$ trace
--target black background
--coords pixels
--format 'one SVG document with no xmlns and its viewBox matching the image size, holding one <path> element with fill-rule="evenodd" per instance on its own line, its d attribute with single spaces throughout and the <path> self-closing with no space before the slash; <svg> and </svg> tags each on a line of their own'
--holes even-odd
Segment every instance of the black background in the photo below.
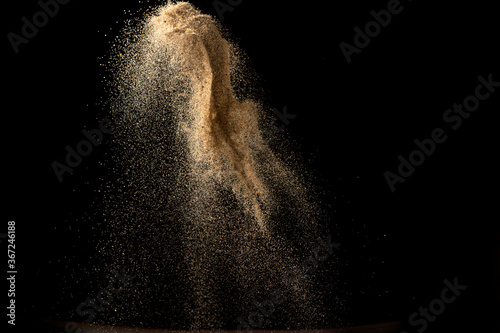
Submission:
<svg viewBox="0 0 500 333">
<path fill-rule="evenodd" d="M 370 11 L 387 8 L 387 1 L 322 1 L 293 4 L 289 1 L 268 1 L 246 0 L 224 15 L 223 23 L 249 56 L 272 105 L 298 116 L 285 128 L 300 145 L 302 154 L 317 176 L 326 193 L 324 200 L 332 206 L 330 230 L 334 240 L 342 244 L 339 254 L 339 296 L 346 306 L 341 318 L 346 325 L 359 325 L 398 320 L 410 332 L 417 332 L 407 324 L 411 314 L 440 296 L 444 279 L 455 279 L 469 287 L 427 328 L 426 332 L 498 332 L 500 292 L 498 215 L 494 209 L 498 197 L 497 176 L 499 88 L 455 132 L 445 125 L 442 118 L 444 111 L 474 92 L 479 74 L 500 81 L 499 46 L 500 20 L 492 2 L 450 2 L 437 4 L 430 1 L 402 2 L 403 9 L 348 65 L 339 47 L 342 41 L 353 44 L 354 26 L 362 27 L 371 20 Z M 99 173 L 100 147 L 59 184 L 50 166 L 54 160 L 63 161 L 65 154 L 64 146 L 78 143 L 83 128 L 95 128 L 99 121 L 97 104 L 104 93 L 101 63 L 105 60 L 114 37 L 130 16 L 123 11 L 139 11 L 154 4 L 135 1 L 73 1 L 59 8 L 58 14 L 15 54 L 7 38 L 3 38 L 5 71 L 3 124 L 4 194 L 4 231 L 8 220 L 15 220 L 17 227 L 17 324 L 27 324 L 42 320 L 72 320 L 58 317 L 62 309 L 73 308 L 91 292 L 83 287 L 68 285 L 68 276 L 83 272 L 93 249 L 86 237 L 92 226 L 82 224 L 78 219 L 89 207 L 94 189 L 85 184 Z M 383 176 L 385 171 L 397 172 L 398 155 L 408 156 L 415 147 L 413 140 L 428 138 L 435 127 L 444 127 L 449 138 L 392 193 Z M 10 32 L 20 33 L 23 15 L 29 18 L 39 10 L 36 0 L 4 3 L 4 37 Z M 193 1 L 205 13 L 217 15 L 211 1 Z M 67 297 L 68 290 L 73 290 L 73 299 Z"/>
</svg>

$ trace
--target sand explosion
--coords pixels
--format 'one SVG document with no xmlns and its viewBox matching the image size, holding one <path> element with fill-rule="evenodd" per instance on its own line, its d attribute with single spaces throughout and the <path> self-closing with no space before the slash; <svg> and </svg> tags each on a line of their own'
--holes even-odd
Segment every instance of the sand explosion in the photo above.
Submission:
<svg viewBox="0 0 500 333">
<path fill-rule="evenodd" d="M 112 116 L 118 125 L 113 144 L 115 167 L 115 178 L 104 195 L 106 227 L 109 238 L 102 243 L 102 250 L 115 265 L 132 261 L 137 279 L 136 291 L 124 296 L 122 314 L 139 313 L 147 298 L 169 299 L 152 322 L 156 325 L 171 328 L 209 329 L 236 328 L 238 316 L 245 316 L 255 308 L 256 304 L 278 290 L 286 299 L 262 327 L 304 328 L 319 325 L 322 317 L 320 298 L 313 285 L 313 279 L 300 270 L 299 260 L 311 254 L 319 234 L 318 227 L 321 211 L 310 197 L 309 188 L 297 177 L 290 151 L 283 146 L 271 148 L 263 137 L 266 120 L 264 109 L 259 102 L 242 93 L 249 83 L 241 51 L 225 37 L 216 21 L 185 2 L 177 2 L 158 8 L 142 22 L 125 31 L 111 67 L 115 78 L 113 82 Z M 282 279 L 287 272 L 303 276 L 293 279 Z"/>
<path fill-rule="evenodd" d="M 245 202 L 245 206 L 250 208 L 262 232 L 266 234 L 265 221 L 261 207 L 268 199 L 267 190 L 256 170 L 257 166 L 252 150 L 264 150 L 263 144 L 259 139 L 258 121 L 255 104 L 247 101 L 240 102 L 235 97 L 231 88 L 229 49 L 228 43 L 222 36 L 210 16 L 201 14 L 187 3 L 181 3 L 162 8 L 150 22 L 151 33 L 154 39 L 163 39 L 169 44 L 179 68 L 188 77 L 193 92 L 189 102 L 192 120 L 185 129 L 188 140 L 188 148 L 192 161 L 193 171 L 200 182 L 215 179 L 228 183 L 239 200 Z"/>
</svg>

